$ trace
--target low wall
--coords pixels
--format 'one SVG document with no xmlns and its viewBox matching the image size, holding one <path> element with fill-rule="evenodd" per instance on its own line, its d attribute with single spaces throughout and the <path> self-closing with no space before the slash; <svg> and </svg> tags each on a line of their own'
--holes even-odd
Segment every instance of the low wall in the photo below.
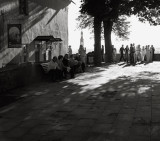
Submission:
<svg viewBox="0 0 160 141">
<path fill-rule="evenodd" d="M 155 54 L 154 57 L 154 61 L 160 61 L 160 54 Z M 120 59 L 120 54 L 117 54 L 116 58 L 118 62 Z"/>
<path fill-rule="evenodd" d="M 9 68 L 4 68 L 0 69 L 0 94 L 9 90 L 20 87 L 41 81 L 43 81 L 43 71 L 40 65 L 38 64 L 26 63 L 28 64 L 17 65 L 19 66 L 13 66 Z"/>
<path fill-rule="evenodd" d="M 31 84 L 43 81 L 46 81 L 44 73 L 42 67 L 41 68 L 40 64 L 25 63 L 17 66 L 13 66 L 9 68 L 1 68 L 0 71 L 0 94 L 2 94 L 2 93 L 15 88 L 22 87 L 27 85 L 31 85 Z M 155 58 L 154 61 L 160 61 L 160 54 L 155 54 Z M 120 55 L 121 54 L 117 54 L 117 61 L 119 61 Z"/>
</svg>

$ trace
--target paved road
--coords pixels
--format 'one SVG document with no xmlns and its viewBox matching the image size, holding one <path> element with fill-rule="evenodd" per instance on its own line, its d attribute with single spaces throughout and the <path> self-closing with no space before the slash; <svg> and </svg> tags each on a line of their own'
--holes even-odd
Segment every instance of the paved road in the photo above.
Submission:
<svg viewBox="0 0 160 141">
<path fill-rule="evenodd" d="M 78 74 L 75 79 L 72 79 L 57 83 L 43 83 L 35 84 L 29 87 L 19 89 L 12 91 L 12 94 L 21 96 L 21 99 L 11 104 L 0 109 L 0 141 L 159 141 L 160 139 L 160 62 L 155 62 L 150 64 L 141 64 L 134 66 L 128 66 L 122 63 L 106 66 L 108 65 L 98 68 L 92 68 L 87 72 L 82 74 Z"/>
</svg>

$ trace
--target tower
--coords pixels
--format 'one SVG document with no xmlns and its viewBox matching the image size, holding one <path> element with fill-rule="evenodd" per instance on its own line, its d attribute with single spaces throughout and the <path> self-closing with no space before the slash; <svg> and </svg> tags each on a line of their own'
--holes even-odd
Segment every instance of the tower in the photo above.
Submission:
<svg viewBox="0 0 160 141">
<path fill-rule="evenodd" d="M 83 31 L 81 31 L 81 36 L 80 41 L 80 45 L 84 47 L 84 42 L 83 35 Z"/>
<path fill-rule="evenodd" d="M 80 58 L 83 63 L 87 62 L 86 61 L 86 49 L 84 47 L 84 41 L 83 36 L 83 32 L 81 31 L 80 45 L 78 52 L 80 54 Z"/>
</svg>

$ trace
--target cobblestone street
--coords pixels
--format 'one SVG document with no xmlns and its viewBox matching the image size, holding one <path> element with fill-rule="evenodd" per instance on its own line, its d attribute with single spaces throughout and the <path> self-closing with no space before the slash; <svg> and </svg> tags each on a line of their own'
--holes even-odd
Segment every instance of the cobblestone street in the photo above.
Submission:
<svg viewBox="0 0 160 141">
<path fill-rule="evenodd" d="M 10 93 L 21 97 L 19 100 L 9 105 L 5 106 L 0 109 L 0 141 L 159 141 L 160 139 L 160 62 L 154 62 L 149 64 L 139 64 L 135 66 L 128 66 L 122 63 L 88 69 L 86 73 L 77 74 L 75 79 L 71 79 L 61 82 L 52 83 L 50 82 L 41 83 L 15 90 Z"/>
</svg>

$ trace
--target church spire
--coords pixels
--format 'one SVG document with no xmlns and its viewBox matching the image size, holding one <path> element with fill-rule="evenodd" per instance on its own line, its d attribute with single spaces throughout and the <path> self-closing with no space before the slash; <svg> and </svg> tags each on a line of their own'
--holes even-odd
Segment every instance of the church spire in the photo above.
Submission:
<svg viewBox="0 0 160 141">
<path fill-rule="evenodd" d="M 83 35 L 83 31 L 81 31 L 81 32 L 80 45 L 82 45 L 84 48 L 84 42 Z"/>
</svg>

